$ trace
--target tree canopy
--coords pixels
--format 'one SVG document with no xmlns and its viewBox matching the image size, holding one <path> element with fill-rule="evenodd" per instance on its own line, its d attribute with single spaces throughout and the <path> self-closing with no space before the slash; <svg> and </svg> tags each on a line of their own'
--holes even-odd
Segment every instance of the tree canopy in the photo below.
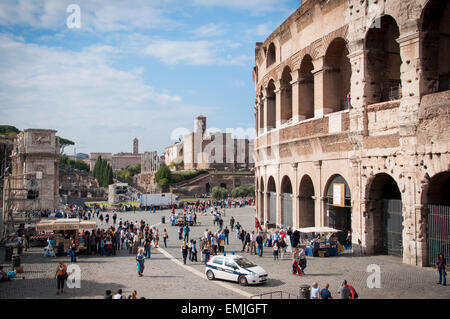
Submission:
<svg viewBox="0 0 450 319">
<path fill-rule="evenodd" d="M 62 168 L 66 168 L 77 169 L 83 171 L 89 172 L 90 171 L 89 166 L 84 161 L 80 160 L 75 160 L 68 157 L 67 155 L 63 154 L 60 157 L 59 161 L 61 169 Z"/>
<path fill-rule="evenodd" d="M 213 199 L 219 200 L 227 198 L 228 194 L 228 193 L 227 189 L 222 187 L 216 186 L 214 187 L 213 187 L 211 191 L 211 195 Z"/>
<path fill-rule="evenodd" d="M 113 184 L 113 174 L 112 167 L 104 160 L 99 156 L 92 172 L 93 177 L 96 178 L 100 185 L 101 186 L 106 188 L 107 187 L 111 184 Z"/>
<path fill-rule="evenodd" d="M 56 137 L 59 142 L 60 148 L 60 153 L 63 154 L 65 147 L 71 145 L 75 145 L 75 142 L 71 141 L 72 140 L 67 139 L 57 136 Z"/>
</svg>

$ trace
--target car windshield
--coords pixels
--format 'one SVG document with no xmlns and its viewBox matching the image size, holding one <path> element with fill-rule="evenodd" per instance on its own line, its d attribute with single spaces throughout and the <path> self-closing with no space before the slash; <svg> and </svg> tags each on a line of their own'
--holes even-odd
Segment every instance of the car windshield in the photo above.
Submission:
<svg viewBox="0 0 450 319">
<path fill-rule="evenodd" d="M 234 260 L 240 267 L 245 268 L 255 267 L 256 265 L 247 259 L 245 258 L 238 258 Z"/>
</svg>

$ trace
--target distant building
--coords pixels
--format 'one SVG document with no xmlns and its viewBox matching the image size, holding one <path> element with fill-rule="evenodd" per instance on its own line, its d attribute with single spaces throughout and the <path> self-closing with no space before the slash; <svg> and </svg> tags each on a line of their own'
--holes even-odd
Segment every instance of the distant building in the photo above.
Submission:
<svg viewBox="0 0 450 319">
<path fill-rule="evenodd" d="M 90 170 L 92 171 L 99 157 L 101 156 L 101 158 L 111 165 L 113 170 L 119 170 L 124 169 L 129 166 L 134 166 L 140 164 L 142 159 L 142 154 L 137 153 L 138 149 L 138 140 L 136 137 L 133 141 L 133 153 L 125 153 L 123 152 L 115 154 L 110 153 L 98 152 L 94 152 L 90 154 L 89 158 L 89 162 Z"/>
<path fill-rule="evenodd" d="M 195 131 L 185 136 L 182 142 L 178 142 L 166 148 L 164 156 L 167 165 L 177 159 L 184 161 L 184 170 L 201 169 L 249 169 L 254 166 L 253 153 L 253 141 L 245 138 L 241 139 L 233 138 L 231 133 L 211 132 L 207 131 L 206 116 L 198 116 L 195 120 Z"/>
</svg>

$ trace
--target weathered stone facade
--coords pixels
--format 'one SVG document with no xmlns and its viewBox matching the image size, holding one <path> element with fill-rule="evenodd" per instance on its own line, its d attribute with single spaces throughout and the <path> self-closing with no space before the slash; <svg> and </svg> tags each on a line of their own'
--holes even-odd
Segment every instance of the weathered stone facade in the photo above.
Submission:
<svg viewBox="0 0 450 319">
<path fill-rule="evenodd" d="M 107 196 L 106 189 L 99 186 L 98 181 L 94 178 L 87 172 L 75 170 L 68 170 L 60 169 L 59 174 L 59 182 L 60 186 L 59 193 L 61 195 L 65 195 L 77 198 L 82 198 L 88 201 L 101 200 L 105 200 Z"/>
<path fill-rule="evenodd" d="M 257 194 L 257 214 L 261 220 L 297 227 L 329 225 L 352 233 L 353 244 L 367 254 L 385 253 L 401 255 L 405 263 L 426 266 L 432 258 L 429 243 L 429 204 L 449 205 L 450 92 L 449 87 L 450 61 L 450 6 L 443 0 L 378 1 L 374 0 L 303 0 L 301 6 L 262 43 L 256 43 L 253 77 L 255 84 L 255 119 L 258 135 L 255 141 L 255 178 Z M 395 217 L 400 219 L 399 225 L 390 225 L 387 216 Z"/>
<path fill-rule="evenodd" d="M 14 148 L 11 156 L 12 162 L 12 169 L 11 176 L 5 182 L 5 200 L 9 210 L 20 211 L 35 209 L 54 209 L 58 207 L 59 201 L 59 167 L 58 167 L 60 152 L 59 143 L 55 136 L 56 131 L 52 130 L 36 129 L 27 129 L 18 134 L 14 142 Z"/>
<path fill-rule="evenodd" d="M 142 155 L 141 166 L 141 172 L 144 173 L 149 173 L 156 172 L 159 168 L 161 165 L 161 160 L 156 151 L 152 151 L 154 152 L 146 152 Z"/>
</svg>

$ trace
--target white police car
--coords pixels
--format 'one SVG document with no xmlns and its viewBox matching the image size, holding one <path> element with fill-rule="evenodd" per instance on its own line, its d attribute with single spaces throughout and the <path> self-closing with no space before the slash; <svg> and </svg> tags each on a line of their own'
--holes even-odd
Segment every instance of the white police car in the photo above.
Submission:
<svg viewBox="0 0 450 319">
<path fill-rule="evenodd" d="M 239 284 L 243 285 L 263 283 L 267 281 L 268 275 L 266 271 L 261 267 L 256 265 L 244 257 L 237 255 L 225 255 L 217 255 L 210 258 L 205 269 L 205 274 L 209 280 L 220 279 L 238 282 Z"/>
</svg>

